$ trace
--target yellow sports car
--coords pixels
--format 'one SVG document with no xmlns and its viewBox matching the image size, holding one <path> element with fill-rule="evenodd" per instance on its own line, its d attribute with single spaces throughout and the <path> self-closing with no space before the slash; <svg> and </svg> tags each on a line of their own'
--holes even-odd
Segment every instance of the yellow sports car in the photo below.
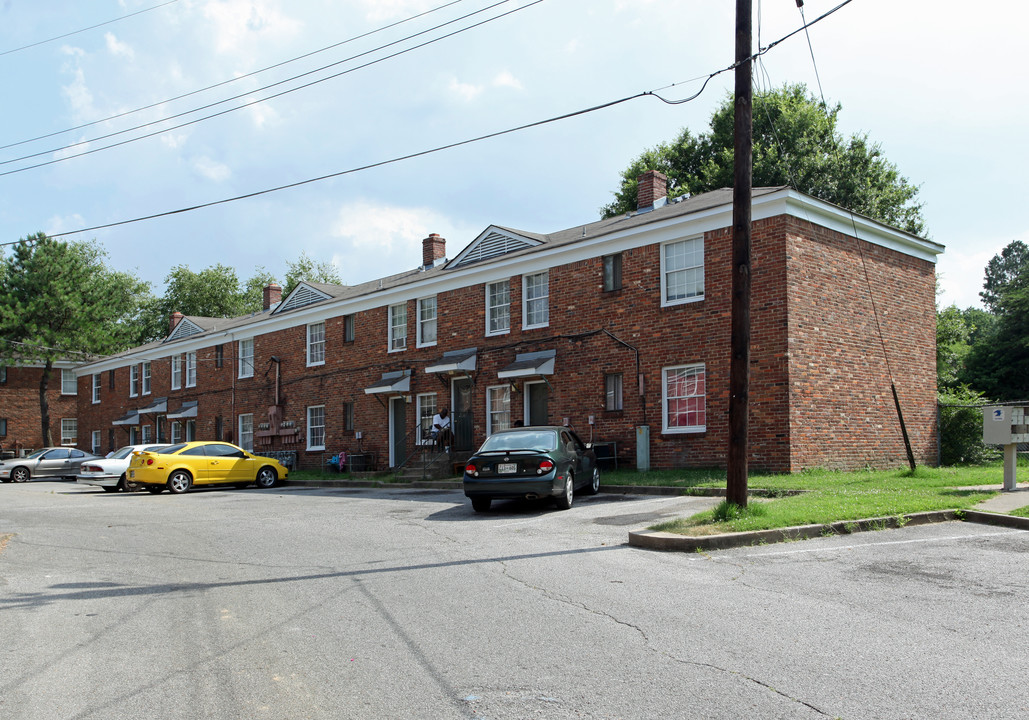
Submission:
<svg viewBox="0 0 1029 720">
<path fill-rule="evenodd" d="M 128 469 L 128 479 L 145 487 L 147 491 L 156 494 L 168 489 L 172 493 L 178 494 L 186 492 L 193 485 L 208 485 L 231 484 L 241 488 L 253 483 L 262 488 L 269 488 L 288 476 L 288 469 L 275 459 L 255 455 L 229 443 L 208 441 L 196 441 L 167 446 L 159 451 L 137 453 L 132 459 Z"/>
</svg>

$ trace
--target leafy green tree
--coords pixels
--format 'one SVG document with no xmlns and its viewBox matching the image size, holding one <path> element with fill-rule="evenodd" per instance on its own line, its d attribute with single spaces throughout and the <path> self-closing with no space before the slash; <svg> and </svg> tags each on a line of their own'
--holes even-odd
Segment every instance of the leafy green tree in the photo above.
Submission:
<svg viewBox="0 0 1029 720">
<path fill-rule="evenodd" d="M 91 355 L 107 354 L 125 348 L 131 341 L 132 327 L 139 315 L 139 298 L 149 294 L 149 285 L 129 274 L 110 270 L 105 263 L 105 254 L 94 242 L 60 242 L 40 233 L 24 238 L 2 262 L 0 293 L 0 336 L 9 342 L 0 343 L 0 363 L 30 362 L 43 364 L 39 395 L 42 435 L 47 446 L 53 444 L 47 395 L 55 360 L 71 358 L 82 359 Z"/>
<path fill-rule="evenodd" d="M 753 97 L 753 186 L 791 186 L 803 192 L 918 235 L 925 234 L 922 204 L 916 201 L 918 187 L 911 184 L 883 155 L 880 144 L 870 142 L 866 134 L 855 134 L 846 139 L 836 130 L 841 104 L 825 107 L 799 83 Z M 636 210 L 637 178 L 648 170 L 657 170 L 668 176 L 669 197 L 696 194 L 733 185 L 733 99 L 731 95 L 712 114 L 709 132 L 695 135 L 685 128 L 674 140 L 646 150 L 622 172 L 622 180 L 614 201 L 600 210 L 605 218 Z"/>
<path fill-rule="evenodd" d="M 335 265 L 329 261 L 314 262 L 309 256 L 304 251 L 296 261 L 288 263 L 285 286 L 282 292 L 287 296 L 301 281 L 342 285 L 342 280 Z"/>
<path fill-rule="evenodd" d="M 997 312 L 1003 292 L 1029 265 L 1029 246 L 1020 241 L 1016 240 L 1010 243 L 999 253 L 990 260 L 985 270 L 984 290 L 980 292 L 980 296 L 986 308 L 992 312 Z"/>
<path fill-rule="evenodd" d="M 161 297 L 155 298 L 148 304 L 138 338 L 139 345 L 162 338 L 168 334 L 168 325 L 171 314 L 177 312 L 191 316 L 224 318 L 235 317 L 261 309 L 261 296 L 257 295 L 255 304 L 241 285 L 235 270 L 220 263 L 197 272 L 184 265 L 174 266 L 165 277 L 165 292 Z"/>
<path fill-rule="evenodd" d="M 982 394 L 963 386 L 942 390 L 939 394 L 941 447 L 941 464 L 946 465 L 971 464 L 983 463 L 996 459 L 997 451 L 983 443 L 982 407 L 989 403 Z"/>
<path fill-rule="evenodd" d="M 272 273 L 262 266 L 258 266 L 255 270 L 255 274 L 251 278 L 246 281 L 242 290 L 243 296 L 242 304 L 246 312 L 257 312 L 263 309 L 263 298 L 264 288 L 270 284 L 278 284 L 278 281 Z"/>
<path fill-rule="evenodd" d="M 975 341 L 966 359 L 964 369 L 959 375 L 959 380 L 990 397 L 1002 400 L 1029 400 L 1029 264 L 1025 264 L 1003 287 L 996 302 L 996 324 Z"/>
</svg>

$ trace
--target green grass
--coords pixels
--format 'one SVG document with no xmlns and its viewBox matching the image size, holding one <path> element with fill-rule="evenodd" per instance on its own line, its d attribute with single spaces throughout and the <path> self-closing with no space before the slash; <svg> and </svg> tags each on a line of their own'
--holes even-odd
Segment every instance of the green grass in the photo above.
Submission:
<svg viewBox="0 0 1029 720">
<path fill-rule="evenodd" d="M 1029 507 L 1024 507 L 1013 510 L 1008 514 L 1016 516 L 1025 517 L 1029 517 Z"/>
<path fill-rule="evenodd" d="M 908 470 L 846 472 L 811 471 L 790 475 L 750 475 L 747 487 L 773 490 L 803 490 L 803 493 L 769 500 L 752 500 L 747 506 L 759 506 L 763 510 L 727 517 L 723 508 L 656 525 L 651 529 L 684 534 L 699 535 L 769 529 L 881 517 L 889 517 L 925 511 L 969 508 L 995 495 L 996 491 L 980 491 L 969 486 L 1000 485 L 1002 472 L 998 466 L 962 468 L 934 468 L 920 467 L 913 473 Z M 683 487 L 725 487 L 725 473 L 718 479 L 714 479 L 715 470 L 695 475 L 690 471 L 681 471 L 679 485 Z M 612 481 L 609 473 L 604 479 L 605 484 Z"/>
</svg>

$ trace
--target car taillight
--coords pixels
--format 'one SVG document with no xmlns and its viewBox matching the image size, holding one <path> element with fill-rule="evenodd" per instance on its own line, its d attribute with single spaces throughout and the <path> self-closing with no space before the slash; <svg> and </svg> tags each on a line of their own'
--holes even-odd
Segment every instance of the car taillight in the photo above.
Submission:
<svg viewBox="0 0 1029 720">
<path fill-rule="evenodd" d="M 478 468 L 472 463 L 468 463 L 465 468 L 465 473 L 470 475 L 477 476 L 478 474 Z"/>
<path fill-rule="evenodd" d="M 550 459 L 546 459 L 542 461 L 541 460 L 538 471 L 538 474 L 544 474 L 548 473 L 554 469 L 554 464 Z"/>
<path fill-rule="evenodd" d="M 153 458 L 147 458 L 146 463 L 148 465 L 152 465 L 154 462 Z"/>
</svg>

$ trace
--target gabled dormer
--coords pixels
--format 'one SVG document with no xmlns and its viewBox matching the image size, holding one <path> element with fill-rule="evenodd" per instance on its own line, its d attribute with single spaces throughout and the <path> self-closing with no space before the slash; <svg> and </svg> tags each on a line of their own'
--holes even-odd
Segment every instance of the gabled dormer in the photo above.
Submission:
<svg viewBox="0 0 1029 720">
<path fill-rule="evenodd" d="M 202 327 L 198 322 L 200 318 L 193 318 L 185 316 L 180 313 L 173 313 L 171 319 L 172 328 L 164 342 L 169 342 L 182 339 L 205 332 L 206 328 Z"/>
<path fill-rule="evenodd" d="M 332 299 L 333 295 L 324 288 L 308 282 L 300 282 L 278 306 L 273 310 L 273 314 L 278 314 L 328 300 Z"/>
<path fill-rule="evenodd" d="M 545 241 L 542 236 L 514 231 L 494 225 L 484 231 L 447 266 L 451 268 L 456 268 L 542 245 Z"/>
</svg>

